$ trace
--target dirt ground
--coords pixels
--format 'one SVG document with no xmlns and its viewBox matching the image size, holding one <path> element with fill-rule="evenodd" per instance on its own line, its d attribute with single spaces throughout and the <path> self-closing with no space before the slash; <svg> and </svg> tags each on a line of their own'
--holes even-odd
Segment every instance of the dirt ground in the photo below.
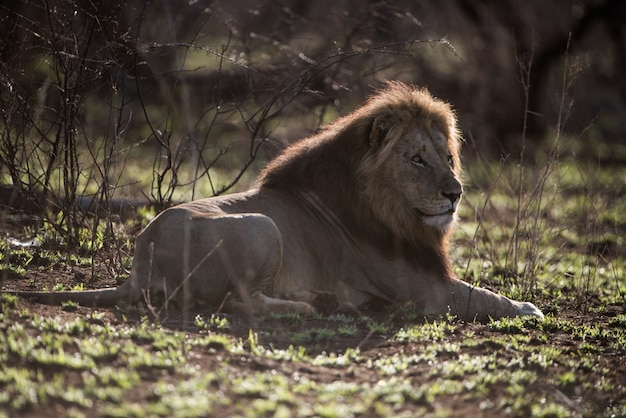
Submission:
<svg viewBox="0 0 626 418">
<path fill-rule="evenodd" d="M 402 315 L 384 310 L 362 312 L 378 323 L 386 326 L 386 331 L 373 331 L 357 321 L 357 330 L 349 336 L 336 333 L 329 339 L 316 339 L 315 334 L 308 334 L 310 341 L 304 342 L 308 355 L 313 356 L 322 353 L 342 353 L 349 349 L 360 349 L 359 362 L 350 369 L 282 361 L 258 355 L 236 356 L 226 354 L 196 353 L 193 360 L 202 370 L 214 370 L 222 366 L 224 356 L 228 357 L 229 374 L 238 375 L 272 370 L 286 377 L 298 375 L 320 383 L 343 381 L 360 384 L 368 383 L 375 385 L 381 378 L 377 371 L 364 366 L 379 359 L 417 355 L 429 349 L 430 341 L 406 342 L 392 338 L 394 333 L 414 323 Z M 599 390 L 582 382 L 568 386 L 555 384 L 554 374 L 569 372 L 572 364 L 564 362 L 545 369 L 535 369 L 539 379 L 527 387 L 528 393 L 545 397 L 559 403 L 572 413 L 568 416 L 601 416 L 610 410 L 624 411 L 626 378 L 626 347 L 616 347 L 615 341 L 601 338 L 585 341 L 571 332 L 556 330 L 548 332 L 536 329 L 523 331 L 530 337 L 529 344 L 538 348 L 549 345 L 567 354 L 576 355 L 584 342 L 593 344 L 598 356 L 596 367 L 591 369 L 583 367 L 573 372 L 590 382 L 600 382 L 609 378 L 615 387 L 615 391 Z M 110 260 L 118 255 L 103 250 L 94 257 L 94 268 L 66 261 L 69 257 L 62 247 L 54 248 L 44 246 L 30 249 L 31 258 L 23 260 L 26 270 L 24 275 L 16 275 L 5 270 L 0 280 L 1 289 L 20 290 L 39 290 L 61 284 L 70 287 L 82 283 L 86 289 L 113 286 L 117 284 Z M 326 319 L 245 318 L 227 315 L 230 326 L 224 333 L 246 341 L 252 328 L 257 334 L 259 344 L 276 349 L 285 349 L 294 344 L 294 335 L 303 331 L 329 328 L 335 326 Z M 496 341 L 503 333 L 483 324 L 455 322 L 456 331 L 446 336 L 445 342 L 457 346 L 456 350 L 438 352 L 438 361 L 445 361 L 462 355 L 477 356 L 496 353 L 500 362 L 515 363 L 516 357 L 528 355 Z M 602 306 L 599 300 L 591 298 L 587 307 L 560 304 L 558 312 L 551 312 L 560 319 L 568 321 L 573 327 L 597 324 L 607 328 L 611 319 L 626 312 L 624 305 Z M 501 416 L 503 408 L 486 409 L 470 396 L 453 396 L 444 400 L 439 396 L 425 407 L 434 416 L 441 407 L 455 416 Z M 198 315 L 209 318 L 211 311 L 184 312 L 172 310 L 157 320 L 162 327 L 195 335 L 203 332 L 195 326 L 193 319 Z M 93 310 L 81 306 L 70 311 L 60 307 L 51 307 L 21 300 L 17 310 L 44 317 L 57 317 L 68 321 L 89 315 Z M 147 311 L 108 309 L 98 309 L 105 314 L 101 320 L 114 326 L 140 323 Z M 416 388 L 437 383 L 437 377 L 431 373 L 432 364 L 419 363 L 403 374 Z M 67 413 L 64 404 L 27 409 L 22 416 L 56 416 Z M 493 385 L 484 397 L 495 405 L 503 405 L 511 395 L 507 386 Z M 2 237 L 18 236 L 20 228 L 14 223 L 3 222 L 0 226 Z M 150 399 L 152 388 L 147 385 L 133 389 L 133 396 L 139 399 Z M 45 256 L 45 251 L 61 251 L 61 255 L 56 262 Z M 549 305 L 548 300 L 539 300 L 537 304 L 545 309 Z M 225 408 L 224 413 L 228 415 L 233 411 Z M 476 343 L 468 344 L 468 338 L 472 338 Z"/>
<path fill-rule="evenodd" d="M 623 379 L 617 393 L 603 392 L 579 385 L 568 387 L 557 387 L 553 380 L 555 373 L 567 372 L 567 366 L 558 366 L 549 370 L 536 370 L 539 379 L 527 388 L 529 397 L 538 395 L 564 405 L 572 413 L 564 416 L 604 416 L 609 408 L 622 408 L 626 403 L 623 386 L 626 382 L 626 348 L 616 349 L 611 347 L 608 341 L 594 341 L 598 352 L 602 353 L 599 367 L 592 369 L 582 367 L 578 372 L 589 382 L 602 381 L 608 369 L 613 379 Z M 382 377 L 375 371 L 360 367 L 346 369 L 282 361 L 252 354 L 248 356 L 227 356 L 229 372 L 236 376 L 271 370 L 285 376 L 297 375 L 318 383 L 330 384 L 339 381 L 375 385 Z M 392 340 L 390 335 L 369 332 L 361 327 L 355 336 L 335 335 L 331 341 L 307 345 L 307 352 L 313 356 L 320 353 L 342 353 L 347 349 L 359 347 L 360 351 L 360 364 L 385 358 L 419 355 L 428 349 L 428 343 L 405 343 Z M 260 344 L 286 350 L 292 343 L 290 336 L 305 329 L 329 327 L 327 321 L 310 319 L 299 323 L 264 317 L 261 324 L 230 317 L 232 326 L 226 333 L 245 340 L 249 332 L 248 323 L 252 328 L 257 327 Z M 438 360 L 443 361 L 463 355 L 480 356 L 496 352 L 501 361 L 513 362 L 519 353 L 505 346 L 492 342 L 491 337 L 501 336 L 500 332 L 491 330 L 483 324 L 465 323 L 459 325 L 456 334 L 448 337 L 448 343 L 462 342 L 468 334 L 473 334 L 477 343 L 471 347 L 464 346 L 459 351 L 440 354 Z M 437 411 L 442 410 L 453 416 L 502 416 L 503 409 L 486 410 L 475 400 L 460 396 L 453 396 L 443 401 L 439 398 L 427 407 L 430 415 L 437 416 Z M 68 312 L 59 307 L 51 307 L 22 301 L 18 308 L 36 315 L 54 317 L 69 321 L 89 315 L 93 309 L 80 307 L 76 311 Z M 185 316 L 180 312 L 171 312 L 171 317 L 161 323 L 166 328 L 193 334 L 199 333 L 191 319 L 196 315 L 210 315 L 210 312 L 196 311 Z M 607 324 L 611 317 L 624 309 L 616 307 L 603 315 L 583 315 L 574 308 L 559 312 L 559 316 L 568 318 L 576 324 L 595 323 Z M 547 344 L 566 353 L 572 353 L 578 350 L 582 341 L 563 333 L 555 333 Z M 409 374 L 412 384 L 417 387 L 436 383 L 437 378 L 430 375 L 430 368 L 427 364 L 414 365 Z M 24 411 L 21 416 L 41 417 L 46 416 L 64 416 L 67 412 L 67 405 L 60 403 L 38 407 Z M 194 353 L 193 362 L 203 370 L 212 371 L 224 366 L 223 356 L 206 353 Z M 104 321 L 114 326 L 141 323 L 140 316 L 114 310 L 105 310 Z M 495 405 L 506 403 L 506 399 L 511 395 L 507 386 L 491 386 L 486 397 Z M 139 399 L 150 399 L 153 391 L 151 384 L 134 388 L 132 396 Z M 394 322 L 386 313 L 366 312 L 382 321 L 388 321 L 398 329 L 407 324 L 400 321 Z M 535 337 L 533 344 L 541 345 L 546 343 Z M 229 416 L 233 411 L 225 408 L 223 416 Z"/>
</svg>

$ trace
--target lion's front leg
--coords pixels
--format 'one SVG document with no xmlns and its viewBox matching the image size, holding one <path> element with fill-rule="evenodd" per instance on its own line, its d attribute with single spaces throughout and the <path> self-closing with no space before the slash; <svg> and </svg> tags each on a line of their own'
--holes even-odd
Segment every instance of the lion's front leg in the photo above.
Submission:
<svg viewBox="0 0 626 418">
<path fill-rule="evenodd" d="M 243 298 L 241 296 L 242 292 L 232 293 L 226 297 L 220 309 L 221 310 L 240 313 L 261 315 L 273 313 L 295 312 L 307 316 L 311 316 L 317 313 L 329 314 L 337 310 L 339 306 L 336 295 L 326 292 L 309 291 L 308 290 L 299 291 L 269 296 L 262 292 L 258 292 Z"/>
<path fill-rule="evenodd" d="M 311 304 L 304 301 L 291 300 L 273 297 L 268 296 L 261 292 L 256 292 L 241 298 L 241 292 L 229 294 L 224 300 L 218 311 L 222 311 L 250 315 L 265 315 L 273 313 L 295 312 L 308 317 L 316 313 L 316 309 Z"/>
<path fill-rule="evenodd" d="M 471 321 L 475 320 L 485 322 L 490 318 L 497 319 L 505 317 L 512 317 L 529 315 L 543 319 L 544 315 L 535 305 L 529 302 L 521 302 L 512 300 L 508 298 L 485 289 L 473 286 L 466 282 L 457 279 L 453 279 L 442 285 L 441 289 L 440 297 L 433 300 L 433 306 L 426 306 L 440 314 L 449 312 L 465 320 Z"/>
</svg>

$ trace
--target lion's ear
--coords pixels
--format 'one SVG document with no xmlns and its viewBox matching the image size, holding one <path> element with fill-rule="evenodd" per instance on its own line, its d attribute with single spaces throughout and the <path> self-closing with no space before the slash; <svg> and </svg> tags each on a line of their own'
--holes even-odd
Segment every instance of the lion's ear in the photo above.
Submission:
<svg viewBox="0 0 626 418">
<path fill-rule="evenodd" d="M 374 147 L 380 146 L 383 142 L 389 131 L 393 125 L 393 123 L 391 115 L 385 114 L 377 117 L 373 121 L 370 133 L 370 145 Z"/>
</svg>

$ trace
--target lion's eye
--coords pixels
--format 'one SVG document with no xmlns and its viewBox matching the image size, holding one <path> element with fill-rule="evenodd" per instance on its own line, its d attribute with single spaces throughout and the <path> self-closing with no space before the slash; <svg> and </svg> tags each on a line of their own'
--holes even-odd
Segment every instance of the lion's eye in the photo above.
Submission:
<svg viewBox="0 0 626 418">
<path fill-rule="evenodd" d="M 412 164 L 420 168 L 424 168 L 427 167 L 428 164 L 418 155 L 417 155 L 411 158 L 411 160 Z"/>
</svg>

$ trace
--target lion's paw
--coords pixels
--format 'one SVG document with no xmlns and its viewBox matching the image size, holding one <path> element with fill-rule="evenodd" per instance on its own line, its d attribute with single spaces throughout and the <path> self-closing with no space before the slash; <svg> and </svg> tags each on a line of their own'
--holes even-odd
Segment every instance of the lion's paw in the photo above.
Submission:
<svg viewBox="0 0 626 418">
<path fill-rule="evenodd" d="M 520 304 L 519 311 L 519 315 L 522 316 L 534 316 L 539 318 L 540 319 L 544 319 L 544 315 L 539 308 L 538 308 L 533 304 L 529 302 L 521 302 Z"/>
</svg>

